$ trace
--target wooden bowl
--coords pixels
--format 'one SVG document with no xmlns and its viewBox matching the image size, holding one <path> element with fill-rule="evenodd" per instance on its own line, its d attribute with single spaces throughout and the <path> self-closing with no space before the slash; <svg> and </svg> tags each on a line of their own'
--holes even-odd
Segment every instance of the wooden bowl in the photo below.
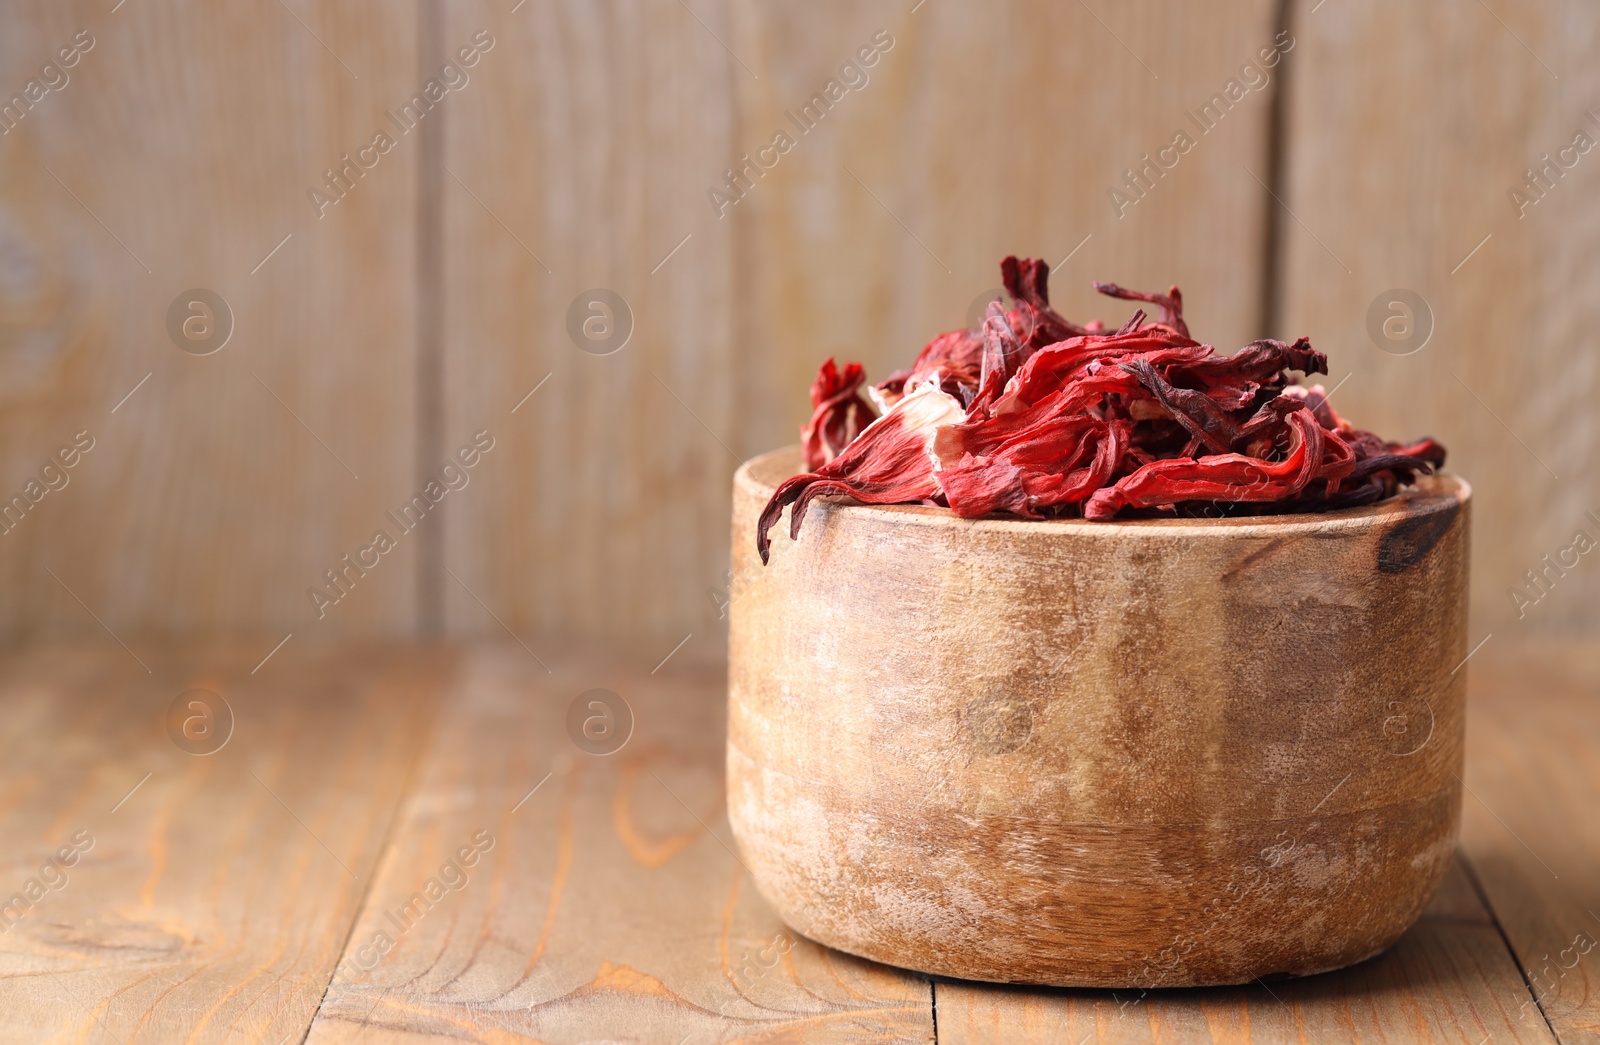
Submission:
<svg viewBox="0 0 1600 1045">
<path fill-rule="evenodd" d="M 1462 786 L 1469 485 L 1444 475 L 1382 504 L 1319 515 L 1113 522 L 961 519 L 941 508 L 815 502 L 797 543 L 780 521 L 767 568 L 754 552 L 754 522 L 776 484 L 800 469 L 794 448 L 752 459 L 734 477 L 728 785 L 730 823 L 756 887 L 792 928 L 855 955 L 932 974 L 1001 982 L 1098 987 L 1206 986 L 1331 970 L 1380 953 L 1414 922 L 1445 873 L 1456 846 Z"/>
</svg>

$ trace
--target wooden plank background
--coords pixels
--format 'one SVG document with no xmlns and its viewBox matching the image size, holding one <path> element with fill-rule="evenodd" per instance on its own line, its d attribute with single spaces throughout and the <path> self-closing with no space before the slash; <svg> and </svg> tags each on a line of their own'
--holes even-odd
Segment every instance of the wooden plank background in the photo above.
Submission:
<svg viewBox="0 0 1600 1045">
<path fill-rule="evenodd" d="M 1097 314 L 1089 279 L 1108 274 L 1130 284 L 1188 285 L 1198 322 L 1241 344 L 1258 316 L 1263 206 L 1243 167 L 1265 170 L 1268 98 L 1253 95 L 1122 220 L 1107 193 L 1144 154 L 1171 142 L 1181 117 L 1273 38 L 1271 5 L 1261 0 L 1194 23 L 1183 37 L 1160 30 L 1156 4 L 1095 11 L 1074 5 L 875 4 L 618 5 L 534 4 L 506 29 L 507 50 L 538 62 L 486 61 L 483 87 L 450 127 L 447 155 L 464 182 L 448 196 L 451 431 L 465 432 L 483 417 L 508 418 L 505 470 L 450 515 L 451 629 L 472 633 L 497 627 L 485 605 L 516 634 L 558 631 L 653 640 L 664 652 L 686 636 L 721 644 L 717 594 L 724 589 L 729 478 L 742 458 L 792 439 L 816 364 L 828 353 L 862 359 L 880 376 L 905 363 L 932 334 L 965 323 L 974 303 L 998 285 L 998 258 L 1011 251 L 1049 256 L 1067 312 Z M 636 329 L 623 350 L 600 358 L 577 351 L 566 330 L 566 308 L 580 289 L 613 288 L 631 303 Z M 721 217 L 706 193 L 785 128 L 797 142 Z M 879 51 L 857 88 L 805 134 L 787 119 L 874 41 Z M 447 38 L 464 38 L 499 8 L 452 5 Z M 1062 62 L 1056 41 L 1081 40 L 1096 62 Z M 1017 52 L 974 77 L 972 54 Z M 547 383 L 513 422 L 507 409 L 548 374 Z"/>
<path fill-rule="evenodd" d="M 31 1 L 17 6 L 0 41 L 0 96 L 21 90 L 82 29 L 96 43 L 0 142 L 0 493 L 21 491 L 75 431 L 92 432 L 96 448 L 0 544 L 0 621 L 9 639 L 110 630 L 132 646 L 162 636 L 251 635 L 264 644 L 351 635 L 567 636 L 619 643 L 721 645 L 729 476 L 740 459 L 794 438 L 813 366 L 828 353 L 860 358 L 881 376 L 936 332 L 964 322 L 1007 251 L 1047 256 L 1066 313 L 1104 316 L 1088 280 L 1185 288 L 1196 331 L 1228 349 L 1262 333 L 1309 335 L 1331 355 L 1340 408 L 1377 431 L 1439 436 L 1477 488 L 1473 635 L 1594 628 L 1600 608 L 1587 559 L 1518 617 L 1509 591 L 1583 527 L 1600 537 L 1595 329 L 1596 158 L 1584 157 L 1519 218 L 1509 191 L 1593 121 L 1600 15 L 1574 2 L 1539 7 L 1478 0 L 1395 9 L 1376 0 L 1246 0 L 1191 10 L 1156 4 L 875 0 L 865 4 L 655 0 L 223 5 Z M 469 480 L 319 619 L 307 594 L 481 430 L 496 440 Z M 436 108 L 320 219 L 306 197 L 328 167 L 362 145 L 482 30 L 494 41 Z M 720 218 L 706 194 L 868 45 L 881 50 L 860 84 Z M 172 298 L 199 285 L 231 302 L 236 330 L 215 356 L 179 352 L 164 327 Z M 1431 303 L 1433 338 L 1413 356 L 1380 350 L 1366 329 L 1369 304 L 1399 286 Z M 583 352 L 567 330 L 571 303 L 595 287 L 620 293 L 633 314 L 630 340 L 612 355 Z M 1189 121 L 1287 23 L 1294 46 L 1209 134 Z M 1184 129 L 1197 144 L 1120 218 L 1108 191 Z"/>
<path fill-rule="evenodd" d="M 1600 240 L 1600 152 L 1579 157 L 1538 202 L 1519 208 L 1511 199 L 1528 171 L 1572 144 L 1580 129 L 1600 143 L 1600 67 L 1591 58 L 1600 39 L 1600 11 L 1591 5 L 1481 2 L 1411 5 L 1296 0 L 1291 21 L 1302 48 L 1291 68 L 1286 203 L 1295 215 L 1285 225 L 1285 332 L 1308 332 L 1333 356 L 1333 381 L 1349 376 L 1335 404 L 1385 434 L 1435 434 L 1452 450 L 1452 468 L 1474 483 L 1474 637 L 1563 628 L 1592 631 L 1600 619 L 1600 588 L 1589 561 L 1553 581 L 1544 597 L 1524 576 L 1571 545 L 1577 530 L 1600 538 L 1600 431 L 1600 359 L 1595 350 L 1600 301 L 1592 274 Z M 1380 350 L 1366 332 L 1368 307 L 1383 291 L 1410 288 L 1429 302 L 1436 322 L 1431 340 L 1415 354 L 1399 356 Z M 1540 600 L 1519 616 L 1509 593 L 1514 586 Z"/>
<path fill-rule="evenodd" d="M 0 40 L 0 92 L 20 91 L 81 30 L 94 38 L 60 90 L 49 93 L 0 139 L 0 389 L 0 490 L 20 492 L 77 430 L 91 433 L 94 449 L 0 543 L 0 617 L 8 637 L 100 632 L 96 616 L 121 637 L 225 633 L 394 634 L 415 628 L 413 567 L 386 562 L 319 622 L 305 592 L 365 540 L 412 488 L 416 408 L 414 284 L 418 141 L 404 140 L 320 220 L 306 194 L 344 154 L 370 142 L 385 113 L 416 87 L 418 24 L 414 4 L 290 5 L 111 4 L 81 1 L 19 7 Z M 203 357 L 180 352 L 166 331 L 169 302 L 192 287 L 212 288 L 231 304 L 235 328 L 222 350 Z"/>
</svg>

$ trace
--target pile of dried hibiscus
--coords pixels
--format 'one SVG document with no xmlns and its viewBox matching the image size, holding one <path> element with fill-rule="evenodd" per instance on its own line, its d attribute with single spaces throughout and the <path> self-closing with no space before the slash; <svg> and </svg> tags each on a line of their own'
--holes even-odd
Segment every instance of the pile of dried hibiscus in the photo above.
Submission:
<svg viewBox="0 0 1600 1045">
<path fill-rule="evenodd" d="M 864 391 L 865 372 L 859 363 L 823 362 L 811 391 L 814 415 L 801 431 L 806 470 L 778 487 L 758 521 L 757 545 L 764 563 L 769 557 L 771 528 L 791 503 L 791 537 L 797 537 L 809 503 L 818 496 L 843 496 L 865 504 L 925 504 L 946 507 L 963 518 L 1003 512 L 1027 518 L 1197 515 L 1225 504 L 1232 513 L 1318 512 L 1379 501 L 1444 462 L 1445 449 L 1431 438 L 1402 446 L 1353 427 L 1333 411 L 1321 386 L 1290 385 L 1288 371 L 1327 374 L 1327 359 L 1306 341 L 1257 340 L 1228 357 L 1190 338 L 1179 291 L 1151 295 L 1097 282 L 1100 293 L 1153 305 L 1153 321 L 1142 308 L 1115 331 L 1071 323 L 1049 307 L 1048 268 L 1042 260 L 1007 257 L 1002 263 L 1003 282 L 1015 304 L 1009 311 L 992 302 L 981 328 L 942 333 L 924 348 L 911 367 Z"/>
</svg>

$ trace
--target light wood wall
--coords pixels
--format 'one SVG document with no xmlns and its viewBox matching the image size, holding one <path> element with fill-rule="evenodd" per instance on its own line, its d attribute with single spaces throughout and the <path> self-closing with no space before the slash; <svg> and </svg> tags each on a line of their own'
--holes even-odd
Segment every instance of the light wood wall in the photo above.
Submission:
<svg viewBox="0 0 1600 1045">
<path fill-rule="evenodd" d="M 1227 349 L 1261 334 L 1308 335 L 1331 356 L 1341 409 L 1387 435 L 1435 434 L 1476 487 L 1475 635 L 1501 628 L 1591 628 L 1600 618 L 1600 575 L 1586 558 L 1518 621 L 1507 589 L 1599 513 L 1593 283 L 1600 153 L 1586 157 L 1519 220 L 1507 194 L 1540 155 L 1569 143 L 1600 98 L 1592 61 L 1600 19 L 1579 5 L 1433 4 L 1399 10 L 1375 0 L 1251 0 L 1188 10 L 1165 4 L 942 1 L 794 4 L 729 0 L 201 4 L 26 3 L 0 38 L 0 93 L 17 90 L 82 29 L 96 45 L 0 143 L 0 491 L 19 491 L 72 432 L 90 430 L 96 447 L 0 544 L 0 616 L 10 637 L 108 629 L 122 638 L 243 632 L 268 636 L 568 635 L 652 647 L 721 642 L 729 479 L 739 460 L 794 438 L 814 365 L 829 353 L 861 359 L 881 377 L 937 332 L 964 323 L 1008 252 L 1046 256 L 1063 312 L 1121 319 L 1088 289 L 1091 278 L 1184 290 L 1196 332 Z M 215 289 L 233 305 L 233 339 L 213 356 L 183 354 L 165 330 L 168 303 L 192 286 Z M 1429 300 L 1436 330 L 1414 356 L 1384 353 L 1367 337 L 1367 305 L 1396 286 Z M 628 343 L 608 356 L 582 351 L 567 332 L 570 304 L 595 287 L 621 294 L 634 318 Z M 416 532 L 401 534 L 387 519 L 481 431 L 494 443 Z M 386 119 L 484 30 L 493 41 L 414 133 L 399 135 Z M 320 219 L 306 191 L 386 126 L 397 144 Z M 1189 119 L 1278 38 L 1286 20 L 1294 45 L 1209 133 Z M 397 545 L 319 617 L 306 592 L 384 527 Z M 787 119 L 867 46 L 880 50 L 863 83 L 804 135 Z M 796 144 L 720 218 L 706 192 L 785 128 Z M 1120 217 L 1108 191 L 1182 130 L 1195 145 Z"/>
<path fill-rule="evenodd" d="M 1584 4 L 1296 2 L 1292 22 L 1304 49 L 1291 71 L 1286 202 L 1296 216 L 1286 227 L 1285 330 L 1310 333 L 1335 362 L 1333 380 L 1349 376 L 1334 405 L 1385 434 L 1436 434 L 1451 450 L 1450 467 L 1474 483 L 1474 636 L 1539 629 L 1593 629 L 1600 621 L 1600 561 L 1585 554 L 1565 577 L 1552 572 L 1547 596 L 1527 584 L 1524 575 L 1571 546 L 1579 529 L 1600 541 L 1600 309 L 1600 149 L 1579 157 L 1538 203 L 1519 209 L 1511 197 L 1528 170 L 1572 143 L 1580 129 L 1600 143 L 1600 9 Z M 1378 349 L 1366 330 L 1371 301 L 1393 287 L 1412 289 L 1428 301 L 1436 323 L 1429 343 L 1401 357 Z M 1513 586 L 1540 601 L 1513 609 Z"/>
<path fill-rule="evenodd" d="M 418 367 L 414 309 L 419 142 L 404 140 L 320 220 L 306 194 L 343 155 L 371 142 L 385 110 L 416 85 L 418 19 L 414 5 L 376 2 L 332 5 L 105 3 L 75 2 L 30 3 L 12 11 L 0 42 L 0 93 L 20 92 L 82 30 L 93 38 L 62 89 L 46 95 L 0 141 L 0 488 L 9 499 L 78 431 L 89 432 L 95 446 L 0 542 L 0 616 L 9 637 L 108 629 L 132 644 L 136 635 L 235 632 L 317 635 L 409 632 L 416 624 L 414 560 L 403 546 L 319 621 L 305 591 L 366 539 L 413 482 Z M 229 302 L 235 322 L 221 350 L 201 357 L 179 350 L 167 332 L 168 305 L 192 288 L 210 288 Z"/>
</svg>

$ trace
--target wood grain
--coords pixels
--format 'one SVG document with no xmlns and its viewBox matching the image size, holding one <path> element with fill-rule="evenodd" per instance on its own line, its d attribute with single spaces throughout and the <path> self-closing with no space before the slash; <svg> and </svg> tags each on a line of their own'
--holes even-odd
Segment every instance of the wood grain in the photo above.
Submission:
<svg viewBox="0 0 1600 1045">
<path fill-rule="evenodd" d="M 729 39 L 725 4 L 604 3 L 532 1 L 512 15 L 504 3 L 449 4 L 442 37 L 451 44 L 487 27 L 499 42 L 477 68 L 450 121 L 444 201 L 447 333 L 445 438 L 453 443 L 482 427 L 497 433 L 496 459 L 448 517 L 448 627 L 455 633 L 514 632 L 652 639 L 664 654 L 688 633 L 717 645 L 720 622 L 707 590 L 725 589 L 725 554 L 715 534 L 725 513 L 727 479 L 753 441 L 738 431 L 735 410 L 754 409 L 737 377 L 736 357 L 766 355 L 734 343 L 733 240 L 704 224 L 704 178 L 724 163 L 732 140 L 732 77 L 746 76 L 716 39 Z M 607 287 L 627 300 L 632 334 L 614 354 L 589 354 L 568 334 L 568 312 L 582 291 Z M 577 303 L 579 322 L 591 315 L 586 301 Z"/>
<path fill-rule="evenodd" d="M 1435 905 L 1389 952 L 1356 967 L 1307 979 L 1211 990 L 1096 992 L 993 987 L 941 981 L 935 987 L 940 1041 L 957 1045 L 973 1043 L 1199 1042 L 1260 1043 L 1313 1041 L 1326 1045 L 1347 1042 L 1552 1042 L 1556 1040 L 1529 1001 L 1527 987 L 1458 865 L 1445 896 L 1471 896 L 1472 908 Z"/>
<path fill-rule="evenodd" d="M 718 647 L 724 640 L 726 480 L 741 457 L 792 441 L 817 359 L 839 353 L 882 375 L 997 286 L 995 260 L 1013 250 L 1059 261 L 1053 290 L 1067 314 L 1101 314 L 1089 278 L 1184 287 L 1197 333 L 1226 347 L 1252 337 L 1263 312 L 1329 351 L 1346 413 L 1386 435 L 1437 434 L 1483 491 L 1473 630 L 1593 628 L 1600 615 L 1585 571 L 1519 608 L 1511 595 L 1582 527 L 1600 536 L 1596 368 L 1578 352 L 1600 306 L 1581 276 L 1593 267 L 1595 161 L 1589 153 L 1520 214 L 1510 191 L 1591 122 L 1600 17 L 1578 5 L 1393 10 L 1378 1 L 1291 4 L 1294 48 L 1206 134 L 1188 119 L 1275 38 L 1273 0 L 1178 12 L 1154 3 L 892 3 L 570 2 L 316 5 L 296 0 L 225 11 L 186 3 L 34 2 L 20 4 L 0 45 L 0 96 L 13 97 L 82 29 L 96 44 L 0 143 L 0 498 L 16 495 L 79 430 L 97 439 L 83 463 L 0 541 L 0 618 L 12 636 L 99 632 L 96 615 L 119 634 L 413 635 L 438 619 L 455 635 L 554 633 Z M 476 432 L 486 428 L 502 440 L 470 489 L 447 497 L 438 527 L 413 536 L 321 620 L 306 594 Z M 305 196 L 332 163 L 361 144 L 480 28 L 499 41 L 437 112 L 320 220 Z M 720 217 L 706 195 L 746 153 L 757 152 L 882 29 L 896 41 L 829 113 Z M 185 356 L 164 329 L 168 303 L 193 286 L 213 287 L 232 303 L 236 332 L 217 356 Z M 591 287 L 612 287 L 632 303 L 634 337 L 616 356 L 585 355 L 567 335 L 568 306 Z M 1390 355 L 1368 337 L 1368 306 L 1392 287 L 1414 288 L 1432 304 L 1434 338 L 1414 356 Z M 1197 143 L 1121 217 L 1107 193 L 1185 128 Z M 1287 84 L 1282 207 L 1267 194 L 1270 102 Z M 1267 216 L 1283 231 L 1282 301 L 1265 302 Z"/>
<path fill-rule="evenodd" d="M 1288 154 L 1285 328 L 1272 334 L 1306 334 L 1329 355 L 1345 416 L 1394 438 L 1433 434 L 1451 449 L 1450 468 L 1472 479 L 1484 509 L 1474 547 L 1474 639 L 1507 626 L 1592 629 L 1600 620 L 1592 563 L 1584 562 L 1582 577 L 1564 577 L 1544 599 L 1524 576 L 1568 544 L 1580 528 L 1599 538 L 1600 473 L 1595 467 L 1600 417 L 1591 406 L 1600 388 L 1600 368 L 1575 350 L 1600 321 L 1600 302 L 1588 277 L 1600 237 L 1600 164 L 1590 151 L 1536 203 L 1519 209 L 1510 196 L 1528 170 L 1572 143 L 1579 129 L 1600 142 L 1600 127 L 1587 115 L 1600 95 L 1600 68 L 1591 58 L 1600 37 L 1600 12 L 1591 6 L 1472 3 L 1450 7 L 1295 0 L 1294 25 L 1301 43 L 1291 75 Z M 1422 350 L 1403 356 L 1380 350 L 1367 333 L 1368 306 L 1390 288 L 1410 288 L 1431 303 L 1434 335 Z M 1509 594 L 1515 585 L 1540 601 L 1520 616 Z"/>
<path fill-rule="evenodd" d="M 759 888 L 790 925 L 841 950 L 931 973 L 981 980 L 1079 987 L 1192 987 L 1336 969 L 1378 954 L 1416 919 L 1444 875 L 1457 841 L 1465 694 L 1467 538 L 1471 492 L 1453 476 L 1431 477 L 1392 501 L 1314 516 L 1119 521 L 962 519 L 941 508 L 816 501 L 795 541 L 783 521 L 768 564 L 755 551 L 755 520 L 777 485 L 799 468 L 794 448 L 755 458 L 736 475 L 730 650 L 728 785 L 731 823 Z"/>
<path fill-rule="evenodd" d="M 94 614 L 119 635 L 263 633 L 332 636 L 409 633 L 415 616 L 410 569 L 388 562 L 319 622 L 305 592 L 383 524 L 382 512 L 414 493 L 412 314 L 394 306 L 412 292 L 416 141 L 403 139 L 320 220 L 307 194 L 342 157 L 371 142 L 385 112 L 416 90 L 416 5 L 367 2 L 335 8 L 288 1 L 248 6 L 81 2 L 26 5 L 0 41 L 0 91 L 18 89 L 82 29 L 95 39 L 61 90 L 46 97 L 0 140 L 0 385 L 0 491 L 19 493 L 75 431 L 90 432 L 95 448 L 0 543 L 0 619 L 10 636 L 102 633 Z M 168 303 L 194 287 L 211 288 L 230 302 L 235 326 L 226 346 L 211 356 L 187 355 L 168 335 Z"/>
<path fill-rule="evenodd" d="M 681 653 L 657 673 L 597 650 L 535 648 L 552 674 L 517 644 L 473 650 L 462 660 L 358 648 L 290 651 L 252 678 L 256 649 L 159 649 L 147 674 L 116 644 L 43 646 L 0 659 L 0 741 L 10 753 L 0 783 L 1 903 L 82 829 L 95 840 L 66 875 L 0 937 L 0 1041 L 294 1041 L 314 1018 L 312 1040 L 930 1041 L 935 1011 L 926 981 L 826 950 L 786 932 L 738 865 L 721 807 L 721 666 Z M 1600 721 L 1569 709 L 1596 684 L 1592 643 L 1489 646 L 1473 662 L 1468 785 L 1463 843 L 1471 868 L 1455 865 L 1418 925 L 1385 955 L 1344 972 L 1247 988 L 1149 993 L 1021 989 L 942 980 L 935 985 L 940 1040 L 1015 1042 L 1551 1041 L 1547 1015 L 1566 1042 L 1592 1035 L 1592 954 L 1543 992 L 1542 1014 L 1522 979 L 1546 950 L 1556 957 L 1590 908 L 1597 843 L 1587 816 L 1600 784 L 1591 749 Z M 160 721 L 175 692 L 197 685 L 225 694 L 237 714 L 236 734 L 219 753 L 201 758 L 177 750 Z M 599 686 L 627 696 L 637 730 L 623 750 L 603 758 L 578 752 L 566 735 L 565 712 L 574 694 Z M 495 841 L 369 970 L 361 968 L 361 950 L 482 829 Z"/>
<path fill-rule="evenodd" d="M 830 352 L 865 360 L 877 376 L 907 362 L 933 333 L 967 323 L 971 304 L 997 285 L 1004 254 L 1037 252 L 1064 264 L 1054 282 L 1069 314 L 1125 316 L 1121 302 L 1106 311 L 1087 285 L 1092 277 L 1188 290 L 1197 329 L 1224 344 L 1243 344 L 1258 309 L 1261 214 L 1255 185 L 1242 171 L 1265 155 L 1266 94 L 1252 92 L 1120 221 L 1107 193 L 1128 168 L 1171 141 L 1185 118 L 1273 38 L 1270 3 L 1258 0 L 1181 22 L 1157 5 L 924 4 L 812 5 L 530 3 L 509 21 L 488 7 L 452 4 L 447 39 L 502 23 L 505 54 L 490 54 L 451 126 L 447 191 L 450 433 L 490 423 L 508 432 L 502 468 L 451 515 L 451 629 L 466 634 L 498 628 L 474 594 L 516 633 L 558 632 L 649 640 L 664 652 L 688 633 L 696 644 L 721 645 L 728 559 L 717 530 L 728 509 L 727 481 L 742 457 L 794 440 L 816 365 Z M 609 286 L 632 304 L 634 338 L 613 356 L 578 352 L 566 332 L 566 311 L 580 289 Z M 892 42 L 815 129 L 803 134 L 786 118 L 820 91 L 883 30 Z M 786 128 L 799 140 L 720 218 L 707 193 Z M 548 373 L 550 381 L 512 418 L 507 411 Z M 1005 52 L 975 77 L 972 55 Z M 1096 57 L 1067 61 L 1065 48 Z"/>
<path fill-rule="evenodd" d="M 1243 1041 L 1310 1040 L 1322 1042 L 1442 1040 L 1553 1041 L 1590 1041 L 1596 1029 L 1594 952 L 1579 954 L 1574 937 L 1598 939 L 1590 911 L 1600 911 L 1592 870 L 1600 858 L 1600 843 L 1591 818 L 1575 811 L 1592 806 L 1600 784 L 1591 738 L 1600 727 L 1587 696 L 1600 682 L 1589 643 L 1552 641 L 1486 648 L 1471 664 L 1464 844 L 1471 871 L 1458 862 L 1421 921 L 1390 953 L 1354 969 L 1306 980 L 1270 984 L 1279 1001 L 1296 1009 L 1294 1025 L 1263 987 L 1245 991 L 1161 992 L 1134 1003 L 1134 995 L 999 989 L 955 982 L 936 985 L 941 1041 L 1157 1041 L 1177 1033 L 1184 1040 Z"/>
<path fill-rule="evenodd" d="M 603 657 L 580 659 L 543 652 L 552 674 L 517 646 L 471 655 L 369 897 L 314 1026 L 310 1041 L 471 1039 L 485 1041 L 543 1040 L 918 1042 L 932 1040 L 929 988 L 922 979 L 826 950 L 788 932 L 751 888 L 728 835 L 722 787 L 721 667 L 676 659 L 657 674 Z M 619 693 L 633 709 L 634 733 L 622 750 L 607 756 L 587 755 L 568 739 L 564 718 L 573 698 L 597 686 Z M 441 872 L 441 865 L 482 831 L 494 840 L 459 886 L 402 932 L 406 917 L 390 918 Z M 396 936 L 386 954 L 363 949 L 384 930 Z"/>
<path fill-rule="evenodd" d="M 1564 1041 L 1594 1040 L 1600 1036 L 1600 882 L 1600 825 L 1590 811 L 1600 788 L 1600 757 L 1592 740 L 1600 726 L 1600 711 L 1594 700 L 1600 680 L 1591 646 L 1551 641 L 1507 646 L 1480 664 L 1474 659 L 1471 695 L 1475 716 L 1468 734 L 1464 848 L 1523 971 L 1549 1021 Z"/>
<path fill-rule="evenodd" d="M 720 223 L 731 226 L 742 242 L 741 342 L 760 345 L 782 363 L 747 377 L 758 404 L 782 405 L 788 426 L 764 429 L 767 448 L 791 443 L 819 357 L 834 354 L 865 361 L 874 381 L 903 366 L 934 334 L 971 323 L 974 303 L 1000 286 L 998 262 L 1008 254 L 1045 257 L 1055 267 L 1051 298 L 1068 317 L 1122 319 L 1128 310 L 1095 294 L 1089 281 L 1101 278 L 1143 288 L 1180 284 L 1196 336 L 1230 347 L 1255 336 L 1264 209 L 1246 167 L 1263 172 L 1269 95 L 1249 91 L 1207 135 L 1186 119 L 1274 40 L 1273 4 L 1248 0 L 1209 8 L 1205 17 L 1177 18 L 1161 4 L 1028 3 L 856 4 L 836 1 L 800 8 L 772 1 L 740 7 L 740 41 L 762 78 L 738 80 L 741 134 L 732 159 L 771 140 L 796 111 L 883 29 L 896 41 L 870 71 L 870 83 L 846 95 Z M 1138 201 L 1118 210 L 1109 192 L 1184 129 L 1198 140 Z"/>
<path fill-rule="evenodd" d="M 149 676 L 114 644 L 42 646 L 0 662 L 0 739 L 8 753 L 0 794 L 0 828 L 5 836 L 0 893 L 10 905 L 33 879 L 60 880 L 44 863 L 82 831 L 88 842 L 57 886 L 23 909 L 0 911 L 0 1040 L 171 1042 L 299 1038 L 310 1024 L 365 892 L 449 662 L 436 656 L 344 648 L 287 655 L 275 675 L 249 675 L 256 649 L 170 650 L 147 653 Z M 224 747 L 206 756 L 178 749 L 163 720 L 174 697 L 195 686 L 219 695 L 231 706 L 236 725 Z"/>
</svg>

